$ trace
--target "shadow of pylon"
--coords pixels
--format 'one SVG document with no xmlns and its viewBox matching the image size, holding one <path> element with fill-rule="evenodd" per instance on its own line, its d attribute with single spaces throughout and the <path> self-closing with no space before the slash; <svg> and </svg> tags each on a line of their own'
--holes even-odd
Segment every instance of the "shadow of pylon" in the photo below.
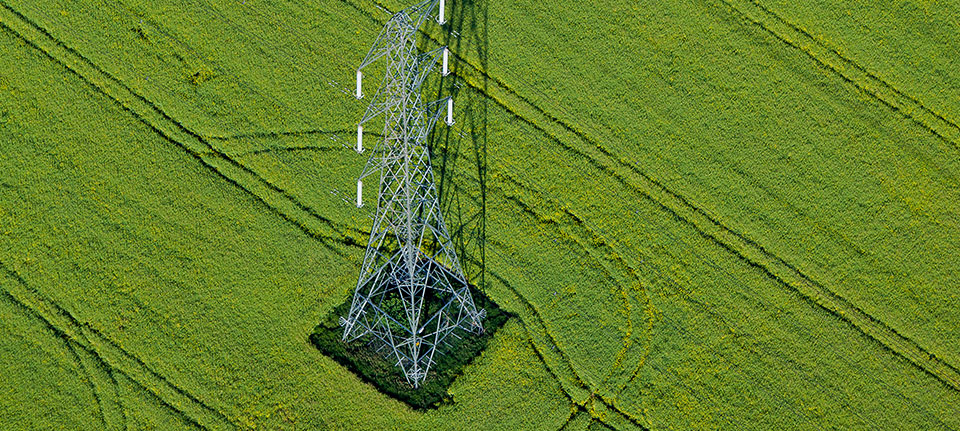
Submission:
<svg viewBox="0 0 960 431">
<path fill-rule="evenodd" d="M 448 229 L 468 280 L 482 291 L 486 290 L 487 162 L 488 137 L 487 124 L 489 98 L 485 97 L 488 77 L 483 76 L 482 91 L 473 90 L 457 77 L 457 63 L 452 61 L 450 74 L 437 89 L 437 99 L 451 94 L 455 101 L 455 126 L 438 128 L 428 141 L 442 209 Z M 489 41 L 487 32 L 488 0 L 465 0 L 452 3 L 442 41 L 454 53 L 460 53 L 460 57 L 476 57 L 482 70 L 487 70 Z"/>
</svg>

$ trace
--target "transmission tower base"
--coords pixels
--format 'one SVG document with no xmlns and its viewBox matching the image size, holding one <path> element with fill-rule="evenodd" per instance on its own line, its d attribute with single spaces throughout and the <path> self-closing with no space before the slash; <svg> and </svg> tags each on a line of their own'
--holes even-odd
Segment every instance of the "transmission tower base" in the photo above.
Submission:
<svg viewBox="0 0 960 431">
<path fill-rule="evenodd" d="M 513 316 L 502 309 L 471 285 L 470 289 L 477 306 L 488 311 L 483 321 L 483 333 L 455 339 L 436 358 L 436 363 L 428 372 L 419 387 L 414 387 L 402 374 L 398 373 L 394 361 L 385 354 L 386 348 L 371 337 L 346 342 L 342 340 L 343 328 L 340 324 L 340 319 L 349 312 L 351 304 L 349 300 L 334 308 L 314 330 L 309 340 L 322 354 L 331 358 L 380 391 L 419 410 L 436 408 L 446 401 L 448 388 L 470 363 L 483 351 L 502 325 Z"/>
</svg>

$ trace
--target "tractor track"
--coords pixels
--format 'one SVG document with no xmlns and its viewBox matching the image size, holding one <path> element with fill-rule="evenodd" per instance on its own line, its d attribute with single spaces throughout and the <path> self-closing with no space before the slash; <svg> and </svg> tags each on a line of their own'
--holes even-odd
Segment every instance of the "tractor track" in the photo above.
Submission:
<svg viewBox="0 0 960 431">
<path fill-rule="evenodd" d="M 290 108 L 270 93 L 265 91 L 254 83 L 241 78 L 218 62 L 203 55 L 184 42 L 180 35 L 176 35 L 157 21 L 126 4 L 122 0 L 115 2 L 108 2 L 110 7 L 119 14 L 134 16 L 150 25 L 155 30 L 173 44 L 177 45 L 185 52 L 198 61 L 211 66 L 217 75 L 229 77 L 241 88 L 259 96 L 282 110 L 300 118 L 305 118 L 301 112 Z M 259 130 L 239 132 L 227 134 L 221 133 L 217 134 L 196 133 L 206 139 L 219 140 L 248 137 L 262 138 L 288 136 L 300 134 L 309 135 L 324 133 L 330 133 L 315 125 L 311 125 L 302 130 L 273 131 L 267 130 Z M 262 37 L 246 31 L 212 5 L 202 0 L 197 1 L 205 6 L 206 10 L 216 15 L 221 22 L 229 23 L 237 33 L 254 36 L 262 43 L 266 42 Z M 311 70 L 314 75 L 323 79 L 329 79 L 317 70 Z M 288 61 L 296 58 L 283 49 L 283 54 Z M 259 17 L 264 18 L 263 14 L 259 13 L 259 8 L 252 8 L 250 12 L 255 12 Z M 308 65 L 301 61 L 290 61 L 299 65 L 303 68 Z M 262 54 L 269 55 L 271 51 L 261 51 Z M 279 58 L 274 55 L 270 58 Z"/>
<path fill-rule="evenodd" d="M 224 141 L 249 138 L 263 139 L 324 134 L 348 134 L 352 131 L 328 130 L 318 127 L 311 129 L 287 131 L 254 131 L 231 134 L 213 134 L 207 135 L 195 132 L 181 122 L 175 122 L 177 127 L 188 135 L 191 140 L 200 142 L 206 149 L 195 153 L 184 142 L 168 136 L 147 121 L 149 126 L 189 152 L 214 170 L 217 174 L 260 201 L 278 215 L 296 226 L 309 236 L 316 238 L 330 251 L 342 256 L 342 252 L 332 247 L 330 243 L 343 243 L 349 246 L 358 245 L 357 240 L 348 233 L 357 234 L 356 230 L 345 227 L 337 228 L 335 222 L 323 216 L 291 194 L 233 158 L 273 151 L 303 151 L 314 147 L 271 147 L 235 153 L 231 153 L 218 149 L 209 140 Z M 289 112 L 295 112 L 270 94 L 240 78 L 215 61 L 207 59 L 160 24 L 147 16 L 126 6 L 121 6 L 124 10 L 114 9 L 121 13 L 125 12 L 146 21 L 165 37 L 187 51 L 196 58 L 204 58 L 206 63 L 211 63 L 217 73 L 231 77 L 244 88 L 271 101 L 275 105 Z M 243 176 L 248 176 L 267 188 L 267 194 L 273 194 L 272 199 L 266 198 L 251 190 L 254 186 L 241 184 Z M 209 11 L 213 12 L 222 20 L 229 23 L 240 32 L 241 27 L 210 4 L 200 0 Z M 204 157 L 212 157 L 216 160 L 224 160 L 228 165 L 222 170 Z M 292 216 L 281 209 L 284 203 L 294 205 L 298 210 Z M 311 218 L 327 225 L 328 229 L 312 227 L 307 224 Z M 296 58 L 283 50 L 286 59 L 291 60 Z M 146 101 L 144 97 L 127 88 L 134 95 Z M 301 61 L 291 61 L 303 67 L 307 65 Z M 90 65 L 99 68 L 94 62 L 84 58 Z M 365 134 L 376 136 L 383 136 L 373 131 Z M 153 109 L 160 110 L 155 104 L 149 103 Z M 328 147 L 318 147 L 317 150 L 325 151 Z M 274 203 L 268 202 L 278 200 L 287 202 Z M 257 13 L 261 18 L 266 19 L 263 14 Z M 78 55 L 84 57 L 79 52 L 73 51 Z M 111 76 L 112 80 L 121 81 Z"/>
<path fill-rule="evenodd" d="M 741 340 L 744 337 L 752 339 L 752 334 L 744 334 L 739 328 L 732 325 L 712 306 L 690 297 L 688 293 L 652 259 L 641 259 L 645 264 L 653 267 L 647 269 L 669 284 L 671 288 L 678 292 L 684 301 L 691 304 L 701 312 L 721 322 L 726 331 L 733 335 L 733 343 L 737 345 L 744 351 L 762 358 L 771 358 L 802 372 L 811 383 L 825 392 L 829 389 L 822 378 L 811 374 L 800 367 L 792 360 L 781 355 L 764 354 Z M 858 369 L 862 378 L 876 382 L 899 398 L 909 403 L 919 410 L 924 409 L 894 387 L 882 383 L 876 375 L 869 375 Z M 664 325 L 685 336 L 692 336 L 696 334 L 662 317 L 657 324 Z M 736 372 L 746 380 L 757 381 L 739 365 L 734 363 L 728 363 Z M 704 264 L 714 268 L 719 268 L 708 255 L 696 254 L 696 258 Z M 926 411 L 925 415 L 933 422 L 940 424 L 944 429 L 953 429 L 939 418 Z M 711 346 L 706 349 L 716 357 L 726 357 L 715 347 Z M 834 389 L 835 396 L 843 406 L 850 407 L 846 400 L 842 400 L 843 395 Z M 770 393 L 775 393 L 772 387 L 764 381 L 757 383 Z M 851 365 L 855 365 L 845 356 L 839 355 L 837 360 Z M 864 425 L 872 423 L 857 413 L 853 413 Z M 720 271 L 732 284 L 739 282 L 730 275 Z M 690 249 L 689 243 L 670 234 L 677 241 Z M 798 333 L 802 333 L 804 328 L 792 324 L 792 328 Z M 629 383 L 639 377 L 636 373 L 630 377 Z M 861 334 L 867 339 L 873 340 L 865 334 Z M 806 300 L 802 296 L 798 295 L 799 300 Z M 779 404 L 783 405 L 782 397 Z"/>
<path fill-rule="evenodd" d="M 557 431 L 571 431 L 566 428 L 569 426 L 582 410 L 578 408 L 571 408 L 571 412 L 569 416 Z"/>
<path fill-rule="evenodd" d="M 524 202 L 522 198 L 505 194 L 505 199 L 522 208 L 523 212 L 534 218 L 538 223 L 550 226 L 556 233 L 567 236 L 567 239 L 580 248 L 585 255 L 598 264 L 601 271 L 611 278 L 615 277 L 609 268 L 594 256 L 592 252 L 577 238 L 563 232 L 559 221 L 548 219 L 541 214 L 533 210 L 533 207 Z M 631 314 L 632 310 L 631 305 L 625 291 L 621 288 L 619 292 L 613 292 L 625 303 L 622 312 L 629 328 L 621 340 L 622 346 L 616 355 L 615 364 L 620 363 L 633 342 L 633 331 L 634 323 Z M 616 364 L 601 380 L 595 387 L 590 387 L 584 382 L 585 386 L 593 393 L 601 389 L 604 384 L 617 370 Z M 492 239 L 487 239 L 488 243 L 506 249 L 507 245 Z M 545 319 L 537 317 L 544 326 L 545 332 L 549 332 L 547 328 Z M 550 338 L 554 347 L 559 348 L 555 341 L 555 336 L 551 334 Z M 575 373 L 576 378 L 582 382 L 583 380 L 579 375 Z M 513 264 L 517 268 L 523 268 L 524 265 Z M 502 257 L 507 258 L 496 251 L 493 251 Z M 569 363 L 569 358 L 563 356 Z M 572 364 L 567 364 L 572 368 Z"/>
<path fill-rule="evenodd" d="M 297 67 L 301 73 L 309 73 L 324 80 L 330 79 L 316 68 L 311 68 L 309 63 L 302 61 L 295 55 L 286 49 L 289 44 L 281 44 L 273 48 L 289 63 Z M 210 2 L 206 0 L 195 0 L 198 4 L 205 5 L 207 10 L 216 13 L 220 20 L 230 23 L 240 33 L 254 36 L 265 45 L 269 42 L 257 34 L 243 31 L 241 26 L 226 16 Z M 258 7 L 248 8 L 247 12 L 257 17 L 263 22 L 267 22 L 275 26 L 286 26 L 282 20 L 278 20 L 276 16 L 266 14 Z M 254 92 L 270 99 L 274 104 L 304 117 L 302 111 L 288 108 L 279 100 L 260 89 L 255 87 Z M 309 38 L 304 39 L 302 34 L 293 28 L 287 27 L 285 32 L 285 38 L 298 41 L 309 40 Z M 246 82 L 234 74 L 237 82 Z M 260 51 L 264 54 L 269 55 L 270 51 Z M 257 134 L 263 132 L 249 132 L 249 134 Z M 280 59 L 280 55 L 270 57 Z M 217 66 L 223 69 L 221 65 Z"/>
<path fill-rule="evenodd" d="M 193 395 L 179 387 L 155 371 L 138 358 L 128 352 L 88 323 L 80 321 L 71 313 L 30 285 L 13 269 L 0 261 L 0 267 L 9 279 L 14 281 L 23 288 L 14 293 L 10 289 L 2 288 L 2 296 L 35 317 L 59 339 L 66 343 L 65 348 L 71 351 L 78 363 L 78 367 L 83 367 L 80 357 L 71 347 L 71 343 L 94 359 L 100 367 L 125 376 L 142 390 L 157 398 L 162 404 L 186 422 L 203 429 L 223 429 L 238 426 L 223 413 L 211 407 Z M 93 386 L 94 393 L 103 413 L 103 402 Z M 96 348 L 98 343 L 108 346 L 112 353 Z M 129 362 L 137 366 L 124 368 L 119 362 Z M 104 417 L 105 424 L 109 425 Z M 94 342 L 91 338 L 99 340 Z M 177 407 L 174 403 L 182 405 Z"/>
<path fill-rule="evenodd" d="M 257 155 L 269 153 L 282 152 L 298 152 L 305 151 L 326 152 L 343 150 L 343 146 L 277 146 L 233 153 L 225 153 L 230 159 L 236 159 L 241 157 Z"/>
<path fill-rule="evenodd" d="M 262 139 L 284 137 L 295 136 L 293 137 L 316 135 L 320 135 L 342 133 L 350 133 L 346 131 L 328 131 L 321 129 L 313 129 L 315 130 L 292 131 L 261 131 L 249 132 L 226 135 L 202 135 L 205 139 L 214 140 L 258 139 Z"/>
<path fill-rule="evenodd" d="M 106 371 L 110 380 L 110 383 L 113 388 L 113 394 L 116 398 L 117 407 L 120 413 L 120 422 L 123 426 L 124 431 L 129 430 L 128 421 L 126 415 L 126 411 L 123 405 L 118 381 L 117 381 L 115 373 L 119 373 L 120 371 L 110 367 L 106 367 Z M 101 366 L 106 365 L 101 362 Z M 158 402 L 162 402 L 158 397 Z"/>
<path fill-rule="evenodd" d="M 560 383 L 569 382 L 576 386 L 572 389 L 565 389 L 565 395 L 577 404 L 585 401 L 575 401 L 579 396 L 586 400 L 592 391 L 575 370 L 570 360 L 559 346 L 554 336 L 548 329 L 542 316 L 538 310 L 517 288 L 507 281 L 505 277 L 501 276 L 491 269 L 487 269 L 491 276 L 498 281 L 511 293 L 518 299 L 529 315 L 533 316 L 537 324 L 543 328 L 535 333 L 545 335 L 548 343 L 558 355 L 560 363 L 566 367 L 570 378 L 560 378 L 554 369 L 550 372 Z M 534 338 L 534 332 L 529 329 L 528 323 L 521 320 L 525 330 Z M 512 261 L 492 247 L 490 250 L 507 261 Z M 538 355 L 543 359 L 545 354 L 536 349 Z M 545 361 L 545 365 L 554 361 Z"/>
<path fill-rule="evenodd" d="M 237 162 L 213 146 L 205 139 L 168 115 L 156 105 L 143 97 L 75 50 L 53 37 L 50 33 L 0 0 L 0 25 L 79 77 L 94 90 L 110 98 L 144 124 L 170 142 L 181 148 L 225 180 L 248 193 L 273 212 L 290 222 L 312 237 L 317 239 L 330 250 L 342 256 L 342 252 L 333 247 L 329 242 L 337 242 L 339 237 L 353 238 L 335 227 L 334 223 L 247 167 Z M 268 198 L 251 190 L 255 186 L 272 195 Z M 306 224 L 310 219 L 320 221 L 323 226 L 310 226 Z M 242 177 L 252 178 L 256 184 L 241 184 Z M 287 207 L 297 214 L 292 216 L 281 210 L 281 206 Z"/>
<path fill-rule="evenodd" d="M 650 428 L 645 424 L 641 422 L 641 418 L 636 417 L 628 413 L 616 406 L 613 402 L 598 394 L 594 399 L 595 401 L 593 408 L 594 412 L 591 414 L 603 425 L 609 428 L 619 430 L 627 428 L 622 423 L 623 419 L 629 424 L 642 430 L 649 430 Z M 614 422 L 615 418 L 609 418 L 601 412 L 595 412 L 601 406 L 606 409 L 613 412 L 617 415 L 616 419 L 620 419 L 620 421 Z M 599 402 L 600 406 L 595 405 Z"/>
<path fill-rule="evenodd" d="M 638 287 L 634 290 L 646 299 L 646 312 L 650 311 L 651 304 L 647 292 L 634 267 L 628 264 L 618 251 L 604 238 L 604 234 L 587 225 L 584 219 L 575 214 L 571 209 L 550 198 L 543 198 L 542 201 L 568 218 L 573 228 L 583 231 L 576 236 L 568 234 L 582 251 L 603 267 L 608 276 L 615 278 L 614 272 L 619 272 L 626 279 L 633 279 L 632 285 Z M 630 300 L 633 295 L 628 294 L 626 289 L 621 287 L 620 293 L 625 303 L 625 314 L 629 325 L 626 336 L 623 341 L 624 345 L 616 359 L 615 364 L 593 391 L 599 393 L 619 369 L 624 369 L 623 361 L 632 344 L 636 342 L 635 337 L 642 334 L 634 334 L 635 324 L 632 317 L 632 308 Z M 524 211 L 534 215 L 539 222 L 546 224 L 553 225 L 558 232 L 563 233 L 562 221 L 549 218 L 537 211 L 534 206 L 522 202 L 523 198 L 517 197 L 517 205 L 522 207 Z M 500 175 L 516 187 L 524 191 L 531 196 L 537 196 L 536 192 L 506 172 Z M 593 247 L 586 243 L 590 238 L 594 239 L 598 246 L 608 251 L 606 256 L 596 256 Z M 608 261 L 619 267 L 615 269 L 606 267 Z M 500 189 L 501 194 L 510 198 L 506 190 Z M 639 356 L 635 359 L 640 363 L 644 362 L 644 357 Z M 636 298 L 638 307 L 644 303 L 640 299 Z M 618 392 L 623 388 L 612 388 L 614 393 Z M 577 236 L 586 236 L 585 240 Z"/>
<path fill-rule="evenodd" d="M 76 365 L 79 379 L 86 384 L 96 401 L 100 418 L 103 423 L 104 427 L 110 427 L 104 407 L 104 403 L 98 390 L 93 381 L 92 374 L 78 353 L 79 346 L 75 347 L 75 343 L 64 333 L 51 325 L 48 321 L 40 319 L 44 323 L 46 328 L 52 332 L 52 335 L 59 340 L 62 348 L 69 352 Z M 4 297 L 12 303 L 33 316 L 38 317 L 31 308 L 19 301 L 4 289 Z"/>
<path fill-rule="evenodd" d="M 904 92 L 861 65 L 844 55 L 837 49 L 822 42 L 805 30 L 786 20 L 757 0 L 719 0 L 738 16 L 766 32 L 785 44 L 802 52 L 819 65 L 833 72 L 842 79 L 904 117 L 932 133 L 956 150 L 960 150 L 960 126 L 927 106 L 916 97 Z"/>
<path fill-rule="evenodd" d="M 74 340 L 68 340 L 67 345 L 86 374 L 98 405 L 105 429 L 112 430 L 126 428 L 126 421 L 121 402 L 117 394 L 117 387 L 115 381 L 109 377 L 109 366 L 105 365 L 99 357 L 86 346 L 80 344 Z M 103 374 L 100 378 L 94 377 L 98 372 Z"/>
<path fill-rule="evenodd" d="M 557 346 L 557 342 L 553 335 L 547 330 L 542 317 L 530 301 L 502 276 L 492 270 L 488 269 L 490 275 L 508 289 L 535 318 L 542 329 L 536 332 L 545 335 L 559 357 L 560 362 L 567 367 L 570 374 L 575 379 L 572 383 L 578 385 L 577 392 L 586 396 L 582 401 L 578 401 L 569 389 L 563 387 L 563 383 L 569 379 L 560 377 L 548 364 L 554 361 L 547 360 L 544 353 L 534 340 L 536 336 L 534 330 L 529 327 L 527 322 L 520 319 L 519 321 L 524 330 L 530 335 L 529 341 L 535 354 L 544 364 L 548 372 L 561 386 L 562 392 L 574 408 L 585 408 L 592 400 L 597 398 L 597 394 L 591 390 L 579 376 L 566 354 Z M 604 405 L 618 415 L 644 430 L 648 429 L 638 419 L 616 407 L 611 403 L 604 401 Z M 490 250 L 503 258 L 508 259 L 494 249 Z"/>
</svg>

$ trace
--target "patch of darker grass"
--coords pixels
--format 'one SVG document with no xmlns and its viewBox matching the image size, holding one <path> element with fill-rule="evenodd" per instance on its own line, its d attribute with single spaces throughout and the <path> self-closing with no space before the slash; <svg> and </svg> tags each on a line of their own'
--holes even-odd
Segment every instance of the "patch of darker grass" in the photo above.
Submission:
<svg viewBox="0 0 960 431">
<path fill-rule="evenodd" d="M 484 332 L 480 334 L 470 333 L 439 349 L 427 377 L 418 389 L 405 381 L 400 369 L 385 354 L 376 352 L 370 342 L 362 338 L 349 343 L 341 341 L 343 328 L 338 324 L 340 316 L 346 316 L 350 306 L 350 299 L 338 306 L 321 321 L 309 338 L 312 344 L 324 354 L 347 368 L 380 391 L 419 410 L 431 409 L 452 402 L 447 392 L 448 388 L 467 366 L 481 353 L 495 333 L 512 315 L 505 311 L 483 294 L 471 286 L 471 293 L 477 307 L 485 309 L 487 314 L 483 321 Z"/>
</svg>

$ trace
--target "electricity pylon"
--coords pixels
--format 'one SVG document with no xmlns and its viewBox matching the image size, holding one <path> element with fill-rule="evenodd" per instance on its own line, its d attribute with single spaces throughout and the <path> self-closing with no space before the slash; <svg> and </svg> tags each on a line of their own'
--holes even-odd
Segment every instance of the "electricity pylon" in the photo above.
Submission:
<svg viewBox="0 0 960 431">
<path fill-rule="evenodd" d="M 447 105 L 447 125 L 452 125 L 452 97 L 425 103 L 421 97 L 421 87 L 442 56 L 443 75 L 447 75 L 447 47 L 422 54 L 417 47 L 417 32 L 436 7 L 440 6 L 439 22 L 443 22 L 443 0 L 427 0 L 398 12 L 390 18 L 357 71 L 357 98 L 361 98 L 362 69 L 382 57 L 389 59 L 385 77 L 358 125 L 357 151 L 362 152 L 363 125 L 375 117 L 384 116 L 384 139 L 376 144 L 358 181 L 358 207 L 362 205 L 362 179 L 379 172 L 379 191 L 373 225 L 349 313 L 340 319 L 344 342 L 367 336 L 402 370 L 407 381 L 417 388 L 425 380 L 438 349 L 453 337 L 458 338 L 469 332 L 481 332 L 485 310 L 476 308 L 470 290 L 443 219 L 426 139 Z"/>
</svg>

